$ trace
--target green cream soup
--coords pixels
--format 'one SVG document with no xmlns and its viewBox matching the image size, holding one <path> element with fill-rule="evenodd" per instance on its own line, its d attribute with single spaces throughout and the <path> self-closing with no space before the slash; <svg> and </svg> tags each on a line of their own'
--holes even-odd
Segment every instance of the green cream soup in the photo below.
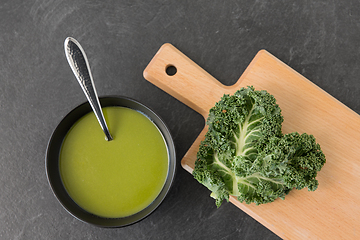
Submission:
<svg viewBox="0 0 360 240">
<path fill-rule="evenodd" d="M 109 142 L 105 140 L 105 136 L 100 127 L 94 114 L 90 113 L 78 120 L 66 135 L 60 153 L 60 170 L 62 181 L 68 193 L 79 206 L 89 212 L 102 217 L 111 218 L 125 217 L 136 213 L 147 207 L 155 199 L 162 189 L 168 173 L 168 155 L 167 148 L 162 135 L 157 128 L 146 116 L 132 109 L 121 107 L 104 107 L 103 111 L 110 131 L 114 139 Z"/>
</svg>

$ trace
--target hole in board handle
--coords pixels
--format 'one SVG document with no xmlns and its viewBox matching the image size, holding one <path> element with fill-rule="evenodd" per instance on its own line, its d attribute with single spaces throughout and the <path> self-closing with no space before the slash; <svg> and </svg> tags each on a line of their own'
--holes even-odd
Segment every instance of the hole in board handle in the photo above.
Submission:
<svg viewBox="0 0 360 240">
<path fill-rule="evenodd" d="M 176 67 L 172 65 L 168 65 L 166 68 L 166 70 L 165 70 L 168 76 L 172 76 L 176 74 L 177 73 L 177 69 Z"/>
</svg>

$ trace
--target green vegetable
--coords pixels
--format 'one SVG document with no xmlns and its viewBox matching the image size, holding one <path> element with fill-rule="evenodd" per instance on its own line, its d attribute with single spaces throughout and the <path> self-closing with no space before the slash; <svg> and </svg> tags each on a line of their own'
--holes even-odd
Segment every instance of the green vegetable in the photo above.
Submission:
<svg viewBox="0 0 360 240">
<path fill-rule="evenodd" d="M 300 135 L 296 132 L 284 135 L 281 130 L 283 119 L 280 108 L 276 103 L 276 99 L 266 91 L 256 91 L 252 86 L 238 90 L 234 95 L 224 95 L 209 112 L 209 116 L 207 120 L 208 130 L 199 148 L 193 176 L 211 191 L 211 195 L 216 201 L 218 208 L 224 200 L 229 200 L 229 195 L 235 196 L 242 202 L 260 204 L 272 202 L 278 198 L 284 199 L 292 188 L 301 189 L 306 188 L 310 191 L 317 190 L 318 182 L 315 178 L 325 163 L 325 156 L 321 150 L 320 145 L 316 143 L 314 136 L 304 133 Z"/>
</svg>

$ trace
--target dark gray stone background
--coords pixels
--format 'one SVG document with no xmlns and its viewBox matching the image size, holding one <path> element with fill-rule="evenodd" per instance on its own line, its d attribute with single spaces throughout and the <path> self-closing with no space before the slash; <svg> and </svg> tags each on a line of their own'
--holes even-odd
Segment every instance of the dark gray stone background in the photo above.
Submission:
<svg viewBox="0 0 360 240">
<path fill-rule="evenodd" d="M 353 0 L 337 0 L 331 1 L 309 0 L 256 1 L 238 0 L 216 1 L 200 0 L 196 1 L 154 0 L 115 1 L 85 0 L 76 1 L 66 0 L 3 0 L 0 4 L 0 239 L 194 239 L 279 239 L 276 235 L 230 203 L 225 203 L 217 210 L 209 191 L 195 181 L 191 175 L 180 167 L 180 161 L 203 127 L 204 121 L 200 115 L 144 79 L 142 74 L 145 67 L 163 43 L 170 42 L 224 84 L 230 85 L 236 82 L 255 55 L 261 49 L 266 49 L 284 62 L 356 112 L 360 113 L 360 54 L 360 2 Z M 76 38 L 82 45 L 87 53 L 99 95 L 124 95 L 143 102 L 158 113 L 170 128 L 177 150 L 178 170 L 174 185 L 165 201 L 153 214 L 135 225 L 118 229 L 103 229 L 80 222 L 68 214 L 57 201 L 48 184 L 45 172 L 44 159 L 48 139 L 60 120 L 73 108 L 86 100 L 67 63 L 63 48 L 63 42 L 68 35 Z"/>
</svg>

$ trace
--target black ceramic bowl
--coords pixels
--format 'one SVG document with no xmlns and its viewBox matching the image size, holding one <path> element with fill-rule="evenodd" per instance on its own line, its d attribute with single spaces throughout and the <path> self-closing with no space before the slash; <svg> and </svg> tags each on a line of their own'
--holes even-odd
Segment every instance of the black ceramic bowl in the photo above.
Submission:
<svg viewBox="0 0 360 240">
<path fill-rule="evenodd" d="M 53 133 L 49 141 L 46 154 L 46 172 L 49 183 L 56 197 L 64 208 L 72 215 L 81 221 L 102 227 L 121 227 L 129 225 L 138 221 L 144 218 L 154 211 L 161 203 L 167 194 L 172 184 L 176 170 L 176 157 L 174 145 L 170 132 L 164 122 L 151 109 L 140 103 L 131 99 L 123 97 L 106 97 L 100 98 L 101 107 L 116 106 L 127 107 L 141 112 L 147 116 L 158 128 L 163 135 L 168 151 L 169 166 L 166 180 L 162 190 L 153 202 L 147 207 L 141 211 L 131 216 L 120 218 L 105 218 L 97 216 L 84 210 L 76 204 L 68 194 L 62 182 L 59 169 L 59 155 L 63 140 L 69 130 L 77 120 L 92 110 L 88 102 L 81 104 L 65 116 Z"/>
</svg>

